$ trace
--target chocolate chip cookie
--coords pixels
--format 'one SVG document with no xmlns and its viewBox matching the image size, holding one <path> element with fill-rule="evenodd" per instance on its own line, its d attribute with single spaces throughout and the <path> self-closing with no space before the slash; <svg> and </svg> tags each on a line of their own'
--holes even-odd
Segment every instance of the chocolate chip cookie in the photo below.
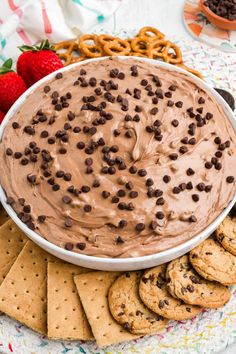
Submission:
<svg viewBox="0 0 236 354">
<path fill-rule="evenodd" d="M 235 256 L 236 256 L 236 216 L 232 218 L 228 216 L 224 220 L 217 229 L 216 232 L 216 237 L 219 242 L 224 248 L 226 250 Z"/>
<path fill-rule="evenodd" d="M 191 251 L 189 257 L 191 263 L 194 268 L 200 275 L 206 279 L 218 282 L 225 285 L 231 285 L 236 284 L 236 257 L 224 249 L 218 242 L 213 239 L 207 239 L 198 246 Z"/>
<path fill-rule="evenodd" d="M 139 287 L 139 293 L 142 300 L 148 308 L 160 315 L 166 318 L 173 320 L 185 320 L 193 317 L 202 311 L 201 307 L 185 304 L 182 300 L 179 300 L 170 295 L 167 289 L 166 284 L 166 279 L 165 275 L 166 269 L 166 265 L 160 265 L 145 272 L 141 279 Z"/>
<path fill-rule="evenodd" d="M 165 327 L 168 321 L 161 316 L 149 310 L 142 302 L 139 295 L 139 282 L 143 272 L 130 272 L 122 275 L 114 282 L 109 291 L 108 300 L 110 311 L 115 320 L 120 324 L 128 331 L 134 334 L 150 334 L 158 331 Z"/>
<path fill-rule="evenodd" d="M 168 265 L 166 273 L 167 283 L 167 288 L 171 295 L 177 298 L 182 300 L 188 304 L 211 308 L 215 308 L 222 307 L 225 303 L 229 301 L 230 297 L 230 292 L 227 287 L 216 282 L 212 282 L 205 279 L 196 273 L 189 261 L 188 257 L 189 256 L 185 255 L 173 261 Z"/>
</svg>

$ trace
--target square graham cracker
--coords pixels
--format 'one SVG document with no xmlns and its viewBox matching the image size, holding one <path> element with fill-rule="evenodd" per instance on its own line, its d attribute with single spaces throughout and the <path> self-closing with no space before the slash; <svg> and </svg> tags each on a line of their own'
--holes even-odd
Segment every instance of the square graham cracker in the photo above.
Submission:
<svg viewBox="0 0 236 354">
<path fill-rule="evenodd" d="M 21 252 L 2 283 L 0 287 L 0 311 L 24 324 L 30 328 L 42 334 L 47 334 L 47 265 L 48 261 L 54 261 L 55 258 L 44 251 L 32 242 L 28 240 Z"/>
<path fill-rule="evenodd" d="M 91 270 L 70 264 L 63 262 L 56 262 L 58 263 L 48 262 L 47 283 L 47 312 L 48 336 L 49 338 L 66 340 L 66 339 L 73 340 L 88 340 L 94 338 L 92 334 L 91 329 L 82 306 L 74 281 L 74 276 L 91 271 Z"/>
<path fill-rule="evenodd" d="M 74 279 L 80 298 L 87 317 L 93 333 L 98 345 L 100 347 L 109 345 L 138 338 L 139 337 L 126 331 L 115 321 L 110 313 L 107 297 L 108 295 L 108 291 L 110 287 L 120 273 L 121 272 L 108 272 L 98 271 L 85 274 L 81 274 L 74 277 Z"/>
<path fill-rule="evenodd" d="M 0 228 L 0 284 L 1 284 L 24 246 L 28 239 L 25 235 L 16 225 L 12 220 L 9 220 L 3 224 Z"/>
</svg>

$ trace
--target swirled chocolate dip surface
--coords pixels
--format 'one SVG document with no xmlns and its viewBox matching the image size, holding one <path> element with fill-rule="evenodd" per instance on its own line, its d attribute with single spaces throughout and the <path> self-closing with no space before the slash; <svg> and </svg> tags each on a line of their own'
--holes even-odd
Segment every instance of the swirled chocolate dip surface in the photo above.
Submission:
<svg viewBox="0 0 236 354">
<path fill-rule="evenodd" d="M 101 62 L 90 62 L 55 77 L 29 95 L 17 113 L 13 117 L 5 130 L 0 147 L 1 158 L 0 175 L 1 183 L 7 194 L 9 202 L 16 211 L 20 219 L 50 242 L 72 251 L 102 257 L 133 257 L 156 253 L 186 241 L 201 231 L 216 218 L 233 197 L 236 185 L 236 136 L 222 109 L 213 97 L 199 88 L 185 75 L 152 66 L 130 58 L 124 61 L 117 59 L 107 59 Z"/>
</svg>

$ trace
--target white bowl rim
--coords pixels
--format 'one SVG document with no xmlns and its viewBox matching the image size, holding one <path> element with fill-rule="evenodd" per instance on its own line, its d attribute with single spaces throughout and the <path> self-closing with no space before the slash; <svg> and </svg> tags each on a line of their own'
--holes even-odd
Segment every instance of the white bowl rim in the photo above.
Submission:
<svg viewBox="0 0 236 354">
<path fill-rule="evenodd" d="M 39 245 L 50 250 L 54 253 L 68 257 L 75 262 L 78 260 L 90 262 L 96 264 L 123 265 L 124 263 L 135 266 L 135 264 L 142 262 L 148 263 L 150 261 L 161 258 L 170 258 L 171 254 L 178 253 L 184 253 L 186 249 L 191 249 L 191 246 L 195 246 L 200 240 L 204 240 L 210 234 L 214 232 L 216 228 L 224 219 L 236 201 L 236 193 L 225 209 L 203 230 L 188 240 L 176 246 L 154 254 L 135 257 L 119 258 L 105 257 L 101 257 L 85 255 L 64 249 L 52 243 L 36 232 L 30 229 L 18 218 L 16 213 L 12 207 L 6 203 L 6 195 L 1 185 L 0 186 L 0 201 L 12 220 L 17 224 L 21 230 L 25 233 L 34 241 Z M 135 59 L 136 61 L 146 62 L 155 66 L 167 69 L 170 71 L 179 72 L 192 79 L 199 87 L 213 95 L 223 109 L 227 117 L 236 132 L 236 119 L 233 112 L 225 101 L 214 88 L 213 88 L 201 79 L 181 68 L 177 66 L 156 60 L 142 57 L 129 56 L 117 56 L 116 58 L 123 60 Z M 54 77 L 59 72 L 66 72 L 72 70 L 76 67 L 86 64 L 92 61 L 102 61 L 111 57 L 101 57 L 99 58 L 92 58 L 85 61 L 75 63 L 57 70 L 43 78 L 29 88 L 20 96 L 7 113 L 0 127 L 0 141 L 1 141 L 5 128 L 12 117 L 21 106 L 24 101 L 35 89 Z"/>
</svg>

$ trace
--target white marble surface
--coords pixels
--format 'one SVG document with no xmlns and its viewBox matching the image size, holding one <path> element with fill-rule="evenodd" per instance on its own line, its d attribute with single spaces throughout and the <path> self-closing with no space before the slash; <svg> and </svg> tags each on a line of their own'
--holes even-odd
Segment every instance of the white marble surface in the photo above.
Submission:
<svg viewBox="0 0 236 354">
<path fill-rule="evenodd" d="M 105 22 L 93 28 L 92 30 L 103 28 L 112 31 L 121 29 L 130 30 L 138 28 L 147 25 L 156 27 L 165 33 L 170 39 L 172 34 L 191 39 L 192 38 L 188 33 L 183 23 L 182 16 L 182 11 L 184 0 L 123 0 L 119 8 L 113 16 Z M 236 343 L 223 352 L 219 354 L 236 354 Z"/>
</svg>

